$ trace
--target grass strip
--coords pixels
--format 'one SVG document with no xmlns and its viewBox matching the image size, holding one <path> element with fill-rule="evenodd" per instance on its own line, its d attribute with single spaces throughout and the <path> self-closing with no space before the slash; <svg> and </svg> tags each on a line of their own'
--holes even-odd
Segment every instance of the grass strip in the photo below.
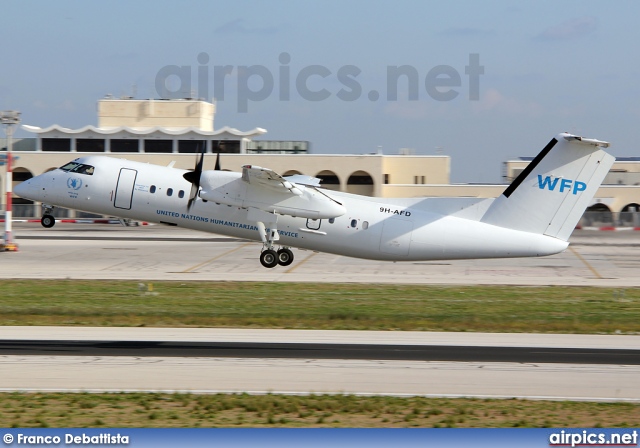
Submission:
<svg viewBox="0 0 640 448">
<path fill-rule="evenodd" d="M 500 332 L 601 333 L 617 333 L 636 334 L 640 331 L 640 290 L 586 287 L 448 286 L 410 285 L 223 282 L 156 282 L 152 284 L 127 281 L 25 280 L 1 280 L 0 285 L 0 325 L 51 325 L 260 328 L 446 331 Z"/>
<path fill-rule="evenodd" d="M 0 398 L 0 427 L 637 427 L 640 422 L 640 404 L 620 403 L 569 402 L 513 400 L 379 397 L 364 397 L 349 395 L 313 395 L 307 396 L 224 394 L 207 395 L 128 393 L 105 394 L 17 393 L 1 393 Z"/>
</svg>

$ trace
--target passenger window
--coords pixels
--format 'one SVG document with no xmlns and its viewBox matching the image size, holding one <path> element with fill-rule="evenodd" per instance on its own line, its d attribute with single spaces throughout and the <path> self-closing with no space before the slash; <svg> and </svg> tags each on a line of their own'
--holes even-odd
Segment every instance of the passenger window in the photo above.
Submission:
<svg viewBox="0 0 640 448">
<path fill-rule="evenodd" d="M 182 190 L 180 190 L 178 194 L 179 199 L 180 198 L 184 198 L 184 191 Z"/>
<path fill-rule="evenodd" d="M 335 222 L 335 218 L 331 218 L 327 221 L 331 224 L 333 224 Z"/>
<path fill-rule="evenodd" d="M 149 192 L 153 194 L 154 193 L 156 192 L 156 187 L 155 185 L 151 185 L 149 191 Z"/>
<path fill-rule="evenodd" d="M 357 224 L 357 220 L 356 219 L 352 219 L 351 222 L 351 226 L 352 228 L 356 228 Z"/>
<path fill-rule="evenodd" d="M 167 191 L 167 196 L 172 196 L 173 192 L 173 189 L 172 188 L 168 188 Z"/>
<path fill-rule="evenodd" d="M 363 230 L 364 230 L 368 229 L 369 225 L 368 221 L 363 221 L 362 226 Z"/>
</svg>

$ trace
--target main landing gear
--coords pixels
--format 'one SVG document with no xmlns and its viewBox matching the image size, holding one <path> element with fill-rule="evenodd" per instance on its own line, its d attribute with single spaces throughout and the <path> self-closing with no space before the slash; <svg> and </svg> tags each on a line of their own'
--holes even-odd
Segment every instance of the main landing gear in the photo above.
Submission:
<svg viewBox="0 0 640 448">
<path fill-rule="evenodd" d="M 42 206 L 43 210 L 43 214 L 41 220 L 41 225 L 46 228 L 50 228 L 54 226 L 56 221 L 55 222 L 55 217 L 52 215 L 54 207 L 49 205 L 43 204 Z"/>
<path fill-rule="evenodd" d="M 263 266 L 267 268 L 272 268 L 279 264 L 283 266 L 288 266 L 293 262 L 294 258 L 293 252 L 289 248 L 283 247 L 276 251 L 272 248 L 267 248 L 262 251 L 260 255 L 260 261 Z"/>
<path fill-rule="evenodd" d="M 275 223 L 271 223 L 271 227 L 268 232 L 263 222 L 257 222 L 257 226 L 260 232 L 263 248 L 260 257 L 260 261 L 263 266 L 267 268 L 273 268 L 279 264 L 282 266 L 288 266 L 294 261 L 294 253 L 287 247 L 282 247 L 276 251 L 274 248 L 274 242 L 279 241 L 279 235 Z"/>
</svg>

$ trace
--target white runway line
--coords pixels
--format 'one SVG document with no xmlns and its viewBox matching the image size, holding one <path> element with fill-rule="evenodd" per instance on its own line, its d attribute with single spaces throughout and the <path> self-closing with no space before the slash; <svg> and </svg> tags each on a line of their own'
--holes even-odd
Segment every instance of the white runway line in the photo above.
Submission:
<svg viewBox="0 0 640 448">
<path fill-rule="evenodd" d="M 411 395 L 447 397 L 457 396 L 477 397 L 607 401 L 640 401 L 640 366 L 620 366 L 549 364 L 430 362 L 295 359 L 169 358 L 42 356 L 0 356 L 0 389 L 8 391 L 128 391 L 212 393 L 222 392 L 235 393 L 250 391 L 257 393 L 318 393 L 388 395 Z"/>
<path fill-rule="evenodd" d="M 369 331 L 253 329 L 205 328 L 93 327 L 16 326 L 0 326 L 0 339 L 37 340 L 135 341 L 192 342 L 236 342 L 352 344 L 410 345 L 467 346 L 512 347 L 623 349 L 640 350 L 640 335 L 593 335 L 559 334 L 495 333 L 472 333 L 401 331 Z"/>
</svg>

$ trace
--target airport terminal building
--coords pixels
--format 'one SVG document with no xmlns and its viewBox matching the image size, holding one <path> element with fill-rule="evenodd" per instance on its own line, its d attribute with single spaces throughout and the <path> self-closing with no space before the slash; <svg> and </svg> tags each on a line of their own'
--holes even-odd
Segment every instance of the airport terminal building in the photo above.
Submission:
<svg viewBox="0 0 640 448">
<path fill-rule="evenodd" d="M 196 154 L 204 148 L 206 155 L 203 169 L 213 169 L 218 152 L 222 170 L 238 171 L 246 164 L 267 167 L 283 175 L 302 174 L 320 178 L 325 188 L 378 197 L 498 197 L 532 158 L 511 160 L 504 163 L 504 185 L 450 184 L 450 157 L 443 155 L 430 156 L 409 154 L 389 155 L 376 154 L 356 155 L 310 154 L 307 141 L 273 141 L 261 139 L 267 131 L 261 128 L 243 131 L 228 127 L 214 130 L 215 104 L 197 99 L 167 100 L 146 100 L 107 97 L 98 101 L 98 124 L 71 130 L 55 124 L 44 128 L 23 124 L 24 129 L 34 134 L 34 138 L 14 140 L 13 182 L 17 183 L 56 168 L 78 157 L 99 154 L 164 165 L 174 162 L 176 168 L 193 169 Z M 599 221 L 628 221 L 624 213 L 640 211 L 640 158 L 625 158 L 617 160 L 589 208 L 600 213 Z M 40 217 L 40 205 L 15 197 L 14 217 Z M 83 213 L 56 208 L 58 217 L 76 216 L 83 217 Z M 0 140 L 0 147 L 6 147 L 5 140 Z M 4 178 L 5 172 L 0 169 L 0 177 Z M 4 179 L 2 196 L 4 206 Z"/>
</svg>

